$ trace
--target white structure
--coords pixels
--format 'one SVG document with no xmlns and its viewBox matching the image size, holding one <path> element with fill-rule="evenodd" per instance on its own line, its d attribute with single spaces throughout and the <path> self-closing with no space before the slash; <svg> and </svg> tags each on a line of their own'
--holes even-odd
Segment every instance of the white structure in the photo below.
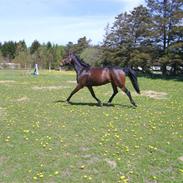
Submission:
<svg viewBox="0 0 183 183">
<path fill-rule="evenodd" d="M 38 64 L 35 64 L 34 75 L 39 75 L 38 66 Z"/>
</svg>

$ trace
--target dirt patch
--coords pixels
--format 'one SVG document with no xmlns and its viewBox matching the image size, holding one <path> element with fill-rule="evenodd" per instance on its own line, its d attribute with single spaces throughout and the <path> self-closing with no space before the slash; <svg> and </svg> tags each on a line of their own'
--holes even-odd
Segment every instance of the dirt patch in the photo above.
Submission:
<svg viewBox="0 0 183 183">
<path fill-rule="evenodd" d="M 81 149 L 79 150 L 84 151 L 89 151 L 89 148 L 84 146 L 83 146 L 79 148 Z"/>
<path fill-rule="evenodd" d="M 4 108 L 0 107 L 0 116 L 2 116 L 6 115 L 6 112 Z"/>
<path fill-rule="evenodd" d="M 72 174 L 70 169 L 68 168 L 62 171 L 62 176 L 66 177 L 70 177 Z"/>
<path fill-rule="evenodd" d="M 101 160 L 96 156 L 91 156 L 90 159 L 89 158 L 86 162 L 89 164 L 94 164 L 98 162 L 99 161 Z"/>
<path fill-rule="evenodd" d="M 27 82 L 18 82 L 19 85 L 26 85 L 30 83 Z"/>
<path fill-rule="evenodd" d="M 183 162 L 183 156 L 182 156 L 177 159 Z"/>
<path fill-rule="evenodd" d="M 150 90 L 146 91 L 147 90 L 143 91 L 142 90 L 141 95 L 144 96 L 155 99 L 167 99 L 167 95 L 169 95 L 165 92 L 159 92 Z"/>
<path fill-rule="evenodd" d="M 35 86 L 31 88 L 34 90 L 57 90 L 61 89 L 70 88 L 67 86 L 49 86 L 41 87 Z"/>
<path fill-rule="evenodd" d="M 17 81 L 11 80 L 0 80 L 0 84 L 7 84 L 16 82 Z"/>
<path fill-rule="evenodd" d="M 148 91 L 142 91 L 142 95 L 145 96 L 155 99 L 167 99 L 167 93 L 165 92 L 158 92 L 150 90 Z"/>
<path fill-rule="evenodd" d="M 100 158 L 98 156 L 89 154 L 84 154 L 86 155 L 82 155 L 82 156 L 85 160 L 87 164 L 92 164 L 96 163 L 100 161 Z"/>
<path fill-rule="evenodd" d="M 25 97 L 18 98 L 16 101 L 19 102 L 25 102 L 29 101 L 29 98 L 25 96 Z"/>
<path fill-rule="evenodd" d="M 115 169 L 117 167 L 117 163 L 113 160 L 105 159 L 105 160 L 111 169 Z"/>
<path fill-rule="evenodd" d="M 10 176 L 11 172 L 12 172 L 12 168 L 6 168 L 8 169 L 3 169 L 0 173 L 0 177 L 3 177 L 1 176 L 5 177 L 6 175 L 6 177 Z M 4 156 L 0 156 L 0 165 L 6 164 L 9 159 L 8 157 Z"/>
<path fill-rule="evenodd" d="M 72 83 L 76 84 L 77 82 L 73 80 L 69 80 L 69 81 L 66 82 L 68 83 Z"/>
<path fill-rule="evenodd" d="M 0 156 L 0 163 L 1 165 L 7 161 L 8 159 L 8 158 L 4 156 Z"/>
</svg>

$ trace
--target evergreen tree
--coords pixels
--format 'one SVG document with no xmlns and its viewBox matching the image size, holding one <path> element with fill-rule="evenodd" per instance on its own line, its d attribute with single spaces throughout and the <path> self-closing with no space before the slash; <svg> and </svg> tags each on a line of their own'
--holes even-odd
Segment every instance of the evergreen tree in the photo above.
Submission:
<svg viewBox="0 0 183 183">
<path fill-rule="evenodd" d="M 32 44 L 31 43 L 30 52 L 32 54 L 34 54 L 38 49 L 41 45 L 37 40 L 34 40 Z"/>
<path fill-rule="evenodd" d="M 90 48 L 90 44 L 91 40 L 87 40 L 87 39 L 84 35 L 84 37 L 78 39 L 77 43 L 75 44 L 74 44 L 71 42 L 70 42 L 66 45 L 65 52 L 67 56 L 69 52 L 73 52 L 78 55 L 80 55 L 84 49 L 88 48 L 89 46 Z"/>
<path fill-rule="evenodd" d="M 92 40 L 87 40 L 87 39 L 84 35 L 84 37 L 78 39 L 78 41 L 76 45 L 75 43 L 74 49 L 75 53 L 79 55 L 80 55 L 82 51 L 90 46 L 89 44 L 91 41 Z"/>
<path fill-rule="evenodd" d="M 13 62 L 17 63 L 21 65 L 21 67 L 25 68 L 29 67 L 29 64 L 28 64 L 30 61 L 30 56 L 27 49 L 27 46 L 24 40 L 22 41 L 20 41 L 16 43 L 16 52 L 15 57 L 13 61 Z"/>
<path fill-rule="evenodd" d="M 46 46 L 48 50 L 52 48 L 52 45 L 50 41 L 48 42 L 47 42 Z"/>
<path fill-rule="evenodd" d="M 101 51 L 100 47 L 95 46 L 97 47 L 92 47 L 84 49 L 81 54 L 80 57 L 82 59 L 87 63 L 93 66 L 97 66 L 100 65 L 102 54 L 102 49 Z"/>
<path fill-rule="evenodd" d="M 10 41 L 6 42 L 3 42 L 5 43 L 1 46 L 1 50 L 3 57 L 8 61 L 6 62 L 11 62 L 13 58 L 14 59 L 15 58 L 16 50 L 16 42 Z"/>
<path fill-rule="evenodd" d="M 73 42 L 68 42 L 68 43 L 65 48 L 65 55 L 68 55 L 70 51 L 71 52 L 74 52 L 74 46 Z"/>
<path fill-rule="evenodd" d="M 151 23 L 151 18 L 147 8 L 141 5 L 133 10 L 131 13 L 122 13 L 117 16 L 113 25 L 110 29 L 108 24 L 106 29 L 106 33 L 103 46 L 104 50 L 104 64 L 108 63 L 114 65 L 119 65 L 124 66 L 129 64 L 132 65 L 138 65 L 134 63 L 135 61 L 135 54 L 137 53 L 146 52 L 146 54 L 144 54 L 140 57 L 138 57 L 138 63 L 140 62 L 139 58 L 143 58 L 141 63 L 144 63 L 144 55 L 148 56 L 148 50 L 143 48 L 151 47 L 150 36 L 150 28 L 149 24 Z M 149 58 L 152 56 L 150 55 L 147 57 Z"/>
<path fill-rule="evenodd" d="M 152 14 L 152 18 L 153 22 L 152 27 L 152 33 L 154 41 L 154 44 L 160 48 L 160 51 L 159 60 L 162 65 L 162 71 L 163 75 L 166 75 L 166 68 L 167 64 L 172 64 L 169 52 L 170 45 L 174 44 L 177 38 L 174 33 L 175 33 L 175 29 L 177 29 L 177 27 L 181 26 L 182 16 L 182 10 L 183 2 L 180 0 L 147 0 L 147 5 L 149 9 Z"/>
</svg>

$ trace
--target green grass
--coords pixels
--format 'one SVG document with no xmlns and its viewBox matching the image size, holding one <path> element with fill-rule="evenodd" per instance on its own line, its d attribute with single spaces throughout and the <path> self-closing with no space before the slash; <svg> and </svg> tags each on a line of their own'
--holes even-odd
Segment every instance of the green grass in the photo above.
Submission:
<svg viewBox="0 0 183 183">
<path fill-rule="evenodd" d="M 171 80 L 151 79 L 140 77 L 139 82 L 141 90 L 150 90 L 167 93 L 166 98 L 160 100 L 141 95 L 140 97 L 136 95 L 129 80 L 127 80 L 127 86 L 138 106 L 136 109 L 132 107 L 127 97 L 120 92 L 115 98 L 113 102 L 114 106 L 108 106 L 98 107 L 87 89 L 80 90 L 71 100 L 74 102 L 74 106 L 63 102 L 68 96 L 74 87 L 75 73 L 71 72 L 54 72 L 40 71 L 40 75 L 36 77 L 25 71 L 1 71 L 0 72 L 0 182 L 40 182 L 83 183 L 87 182 L 100 183 L 115 183 L 119 182 L 142 183 L 180 183 L 183 179 L 183 162 L 178 158 L 183 157 L 183 84 L 181 81 Z M 110 84 L 100 87 L 94 88 L 97 96 L 105 103 L 111 95 L 112 91 Z"/>
</svg>

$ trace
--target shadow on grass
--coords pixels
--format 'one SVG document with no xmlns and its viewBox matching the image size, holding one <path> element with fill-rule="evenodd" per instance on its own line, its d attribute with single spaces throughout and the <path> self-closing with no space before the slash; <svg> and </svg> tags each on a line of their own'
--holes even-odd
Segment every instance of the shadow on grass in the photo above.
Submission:
<svg viewBox="0 0 183 183">
<path fill-rule="evenodd" d="M 106 103 L 102 103 L 102 105 L 100 105 L 97 103 L 93 103 L 89 102 L 91 103 L 87 102 L 69 102 L 69 103 L 63 100 L 57 100 L 59 101 L 54 101 L 54 103 L 65 103 L 68 107 L 69 105 L 82 106 L 88 106 L 103 107 L 112 107 L 119 106 L 125 108 L 131 108 L 135 109 L 135 107 L 130 105 L 130 104 L 128 105 L 115 103 L 111 104 Z"/>
</svg>

